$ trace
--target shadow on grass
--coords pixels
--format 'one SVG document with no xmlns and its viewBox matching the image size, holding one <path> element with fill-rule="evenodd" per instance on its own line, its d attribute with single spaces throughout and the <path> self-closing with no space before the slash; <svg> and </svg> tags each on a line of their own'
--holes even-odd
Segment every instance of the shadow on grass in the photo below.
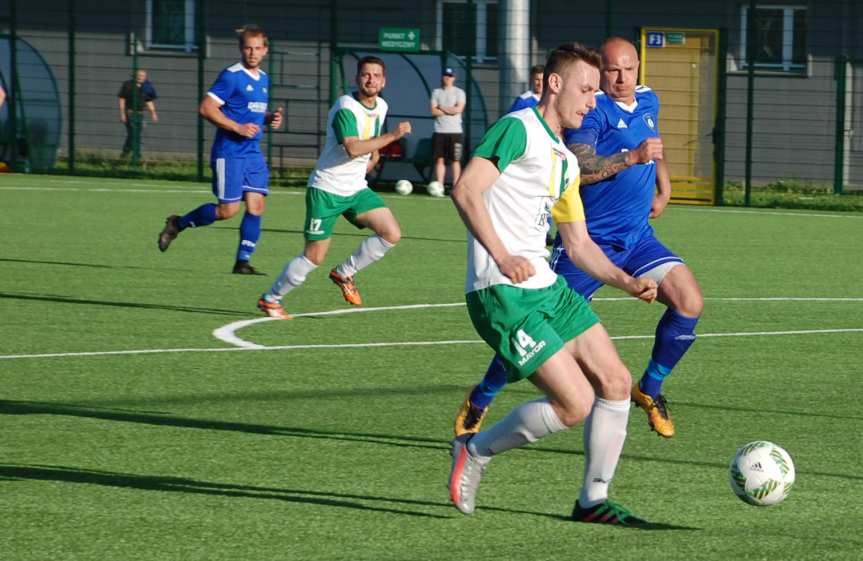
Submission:
<svg viewBox="0 0 863 561">
<path fill-rule="evenodd" d="M 0 464 L 0 477 L 31 480 L 54 481 L 153 491 L 187 493 L 238 498 L 277 500 L 295 503 L 373 511 L 394 514 L 433 518 L 449 518 L 444 516 L 422 512 L 374 506 L 343 499 L 352 499 L 373 501 L 402 502 L 397 499 L 392 500 L 354 495 L 265 487 L 210 482 L 178 477 L 150 476 L 110 472 L 60 466 Z"/>
<path fill-rule="evenodd" d="M 0 258 L 0 262 L 19 263 L 25 264 L 46 265 L 52 265 L 68 267 L 74 267 L 100 269 L 123 270 L 138 270 L 161 271 L 165 269 L 162 267 L 148 267 L 129 265 L 113 265 L 94 263 L 68 262 L 62 261 L 10 258 Z M 182 269 L 172 268 L 173 272 L 182 270 L 189 271 L 188 269 Z"/>
<path fill-rule="evenodd" d="M 70 262 L 54 261 L 8 258 L 0 258 L 0 262 L 22 263 L 33 264 L 40 264 L 55 265 L 90 268 L 109 269 L 117 268 L 112 266 L 101 264 L 80 263 Z M 122 267 L 126 269 L 130 267 Z"/>
<path fill-rule="evenodd" d="M 249 402 L 261 403 L 298 401 L 305 400 L 337 400 L 343 398 L 378 398 L 383 396 L 406 397 L 419 397 L 435 395 L 455 395 L 464 393 L 464 386 L 452 384 L 397 386 L 356 388 L 340 388 L 297 390 L 252 391 L 204 394 L 198 393 L 181 394 L 168 396 L 154 396 L 150 398 L 110 399 L 82 400 L 75 403 L 44 403 L 39 405 L 99 409 L 122 410 L 134 412 L 142 412 L 141 407 L 153 408 L 149 411 L 158 413 L 162 407 L 178 405 L 192 405 Z"/>
<path fill-rule="evenodd" d="M 704 528 L 677 525 L 658 522 L 649 522 L 639 526 L 627 526 L 613 525 L 615 526 L 593 523 L 588 524 L 591 526 L 603 526 L 620 530 L 632 530 L 655 531 L 700 531 Z M 571 516 L 555 515 L 549 516 L 565 522 L 572 522 Z"/>
<path fill-rule="evenodd" d="M 0 400 L 0 414 L 16 415 L 33 414 L 72 416 L 160 426 L 236 432 L 338 441 L 356 442 L 405 448 L 426 449 L 447 451 L 451 448 L 448 440 L 416 436 L 344 431 L 326 431 L 295 427 L 285 427 L 259 424 L 187 418 L 158 414 L 97 409 L 66 404 Z M 671 465 L 694 466 L 727 470 L 727 463 L 692 460 L 678 460 L 673 458 L 626 454 L 621 457 L 627 461 L 652 462 Z M 581 450 L 532 446 L 523 450 L 524 453 L 557 454 L 572 456 L 585 456 Z M 859 475 L 803 470 L 799 470 L 797 474 L 837 478 L 852 481 L 863 481 L 863 476 Z"/>
<path fill-rule="evenodd" d="M 128 308 L 160 310 L 213 315 L 225 315 L 249 317 L 249 311 L 242 311 L 211 308 L 202 308 L 186 306 L 176 306 L 160 304 L 152 304 L 133 302 L 125 302 L 83 299 L 57 295 L 10 293 L 6 292 L 0 292 L 0 299 L 22 300 L 46 302 L 65 304 L 95 305 L 100 306 Z"/>
<path fill-rule="evenodd" d="M 424 241 L 452 243 L 466 244 L 466 238 L 457 239 L 449 238 L 424 237 L 404 235 L 401 238 L 402 241 Z M 288 234 L 303 235 L 305 230 L 299 229 L 288 229 L 264 228 L 263 232 L 267 233 L 282 234 Z M 342 237 L 365 238 L 369 236 L 371 231 L 367 229 L 354 233 L 349 233 L 345 232 L 337 233 L 333 233 L 331 237 Z M 236 231 L 236 227 L 220 226 L 215 226 L 210 229 L 229 230 Z"/>
<path fill-rule="evenodd" d="M 158 414 L 134 413 L 116 410 L 107 410 L 79 407 L 73 405 L 0 400 L 0 414 L 22 415 L 26 414 L 57 415 L 98 419 L 161 426 L 270 435 L 277 435 L 304 438 L 369 443 L 401 447 L 449 450 L 450 446 L 448 442 L 437 439 L 407 436 L 353 432 L 321 431 L 303 428 L 287 427 L 248 423 L 186 418 Z"/>
<path fill-rule="evenodd" d="M 863 421 L 863 417 L 860 416 L 817 413 L 806 411 L 772 410 L 763 408 L 739 407 L 725 404 L 721 405 L 714 405 L 681 401 L 675 401 L 673 405 L 701 409 L 706 409 L 722 411 L 734 411 L 760 414 L 785 415 L 804 417 L 809 417 L 833 419 Z"/>
<path fill-rule="evenodd" d="M 461 518 L 460 514 L 452 513 L 454 507 L 448 502 L 411 499 L 274 487 L 241 485 L 202 481 L 179 477 L 155 476 L 121 473 L 62 466 L 0 464 L 0 480 L 30 480 L 99 485 L 110 487 L 165 492 L 176 492 L 239 498 L 261 499 L 339 508 L 347 508 L 393 514 L 442 519 Z M 571 522 L 570 517 L 550 513 L 486 506 L 482 506 L 481 511 L 538 516 L 564 522 Z M 409 507 L 426 507 L 441 508 L 450 512 L 446 515 L 434 514 L 420 511 L 369 505 L 362 502 L 387 503 Z M 701 530 L 698 528 L 661 523 L 650 523 L 637 528 L 641 530 Z"/>
</svg>

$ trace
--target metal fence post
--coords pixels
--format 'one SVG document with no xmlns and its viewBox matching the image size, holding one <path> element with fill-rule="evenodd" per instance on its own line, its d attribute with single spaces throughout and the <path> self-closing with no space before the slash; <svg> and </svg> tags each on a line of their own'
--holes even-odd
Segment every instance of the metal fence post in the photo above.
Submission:
<svg viewBox="0 0 863 561">
<path fill-rule="evenodd" d="M 476 6 L 474 0 L 467 0 L 468 24 L 467 37 L 472 38 L 469 42 L 466 64 L 466 76 L 465 80 L 466 92 L 466 115 L 463 113 L 464 148 L 461 155 L 463 160 L 472 151 L 471 142 L 471 135 L 472 129 L 471 125 L 473 108 L 472 105 L 472 90 L 473 82 L 472 73 L 473 59 L 475 54 L 476 36 Z"/>
<path fill-rule="evenodd" d="M 835 194 L 842 194 L 844 186 L 845 148 L 846 93 L 847 83 L 847 59 L 843 54 L 836 58 L 834 65 L 835 69 L 836 97 L 835 149 L 834 172 L 834 185 L 833 189 Z"/>
<path fill-rule="evenodd" d="M 196 23 L 197 61 L 197 66 L 198 102 L 202 100 L 205 94 L 204 72 L 205 68 L 206 46 L 206 32 L 204 8 L 205 2 L 199 2 L 196 6 Z M 204 182 L 204 118 L 199 113 L 197 119 L 197 143 L 196 156 L 197 164 L 196 175 L 197 181 Z"/>
<path fill-rule="evenodd" d="M 132 94 L 131 111 L 127 107 L 126 117 L 130 122 L 132 137 L 132 150 L 131 165 L 135 167 L 140 166 L 141 160 L 141 143 L 143 120 L 143 112 L 144 106 L 141 98 L 142 94 L 141 88 L 137 87 L 138 57 L 138 40 L 136 32 L 132 31 L 131 35 L 132 63 L 131 90 Z M 137 107 L 141 107 L 140 111 L 136 110 Z"/>
<path fill-rule="evenodd" d="M 75 29 L 76 25 L 75 14 L 76 7 L 74 0 L 69 0 L 67 5 L 69 13 L 68 16 L 68 85 L 68 102 L 67 159 L 68 169 L 70 173 L 75 173 L 75 133 L 76 125 L 75 118 L 76 114 L 75 109 L 75 90 L 76 86 L 75 65 Z"/>
<path fill-rule="evenodd" d="M 330 0 L 330 39 L 329 43 L 330 53 L 330 67 L 329 102 L 330 106 L 334 104 L 339 95 L 337 88 L 338 77 L 337 64 L 341 64 L 340 56 L 337 52 L 338 44 L 338 25 L 337 21 L 338 11 L 338 0 Z"/>
<path fill-rule="evenodd" d="M 606 0 L 605 5 L 605 37 L 612 37 L 613 20 L 613 11 L 612 0 Z"/>
<path fill-rule="evenodd" d="M 9 117 L 8 144 L 10 148 L 10 166 L 14 171 L 18 171 L 18 161 L 19 159 L 17 111 L 18 104 L 17 55 L 17 4 L 16 0 L 10 0 L 9 10 L 10 32 L 9 36 L 10 46 L 10 90 L 7 94 L 8 112 Z"/>
<path fill-rule="evenodd" d="M 271 39 L 268 40 L 268 71 L 269 75 L 268 100 L 274 99 L 274 83 L 275 69 L 274 62 L 275 56 L 274 41 Z M 267 124 L 266 145 L 266 162 L 269 169 L 272 169 L 272 137 L 274 130 L 270 124 Z M 271 110 L 268 107 L 267 111 Z"/>
<path fill-rule="evenodd" d="M 747 91 L 746 124 L 745 169 L 745 189 L 744 204 L 748 207 L 751 203 L 752 146 L 754 111 L 754 71 L 757 34 L 755 28 L 755 20 L 756 0 L 750 0 L 747 15 L 747 47 L 746 51 L 747 69 Z"/>
<path fill-rule="evenodd" d="M 726 130 L 727 110 L 726 106 L 727 94 L 727 82 L 726 63 L 728 48 L 728 36 L 726 28 L 720 28 L 719 33 L 717 80 L 717 100 L 716 121 L 714 127 L 714 194 L 715 204 L 720 206 L 724 204 L 724 191 L 726 150 Z"/>
</svg>

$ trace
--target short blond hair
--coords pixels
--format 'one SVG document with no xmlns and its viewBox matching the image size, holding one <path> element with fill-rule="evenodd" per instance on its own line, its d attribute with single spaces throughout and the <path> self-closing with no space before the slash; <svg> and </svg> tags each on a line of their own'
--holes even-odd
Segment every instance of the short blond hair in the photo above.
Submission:
<svg viewBox="0 0 863 561">
<path fill-rule="evenodd" d="M 241 48 L 243 47 L 247 38 L 254 37 L 262 37 L 263 39 L 264 46 L 268 46 L 268 37 L 263 28 L 254 24 L 248 24 L 236 30 L 239 46 Z"/>
</svg>

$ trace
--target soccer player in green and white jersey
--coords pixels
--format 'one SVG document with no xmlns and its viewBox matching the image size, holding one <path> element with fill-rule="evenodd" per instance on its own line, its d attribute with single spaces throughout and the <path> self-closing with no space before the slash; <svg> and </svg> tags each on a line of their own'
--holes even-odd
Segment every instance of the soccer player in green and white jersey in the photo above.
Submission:
<svg viewBox="0 0 863 561">
<path fill-rule="evenodd" d="M 387 104 L 379 95 L 386 82 L 384 61 L 377 57 L 368 56 L 358 60 L 356 82 L 358 89 L 356 95 L 342 95 L 329 111 L 325 147 L 309 179 L 306 195 L 306 214 L 304 228 L 305 245 L 303 252 L 288 263 L 270 288 L 258 301 L 258 306 L 266 315 L 279 319 L 291 319 L 281 304 L 282 297 L 303 283 L 308 275 L 322 263 L 328 251 L 335 222 L 341 215 L 359 228 L 369 227 L 375 233 L 363 241 L 353 254 L 329 273 L 329 278 L 341 288 L 344 299 L 352 305 L 361 305 L 362 301 L 353 278 L 358 271 L 379 260 L 400 241 L 401 233 L 399 224 L 380 196 L 369 188 L 365 176 L 378 160 L 378 150 L 410 133 L 410 122 L 400 122 L 395 130 L 381 134 L 387 111 Z"/>
<path fill-rule="evenodd" d="M 527 377 L 547 397 L 519 405 L 494 426 L 473 435 L 467 434 L 453 440 L 453 464 L 449 479 L 450 499 L 463 514 L 473 513 L 481 476 L 493 456 L 571 427 L 584 420 L 585 467 L 584 484 L 571 516 L 576 521 L 637 526 L 646 522 L 608 498 L 608 489 L 625 442 L 630 403 L 631 376 L 586 300 L 550 269 L 545 242 L 550 212 L 572 259 L 595 277 L 649 303 L 656 297 L 657 285 L 651 278 L 635 279 L 613 264 L 588 236 L 579 191 L 578 161 L 561 140 L 562 127 L 578 128 L 586 114 L 595 106 L 594 95 L 599 86 L 599 54 L 574 43 L 554 49 L 545 66 L 544 89 L 539 105 L 506 115 L 487 131 L 452 192 L 453 200 L 469 231 L 466 297 L 469 314 L 476 330 L 506 363 L 510 383 Z"/>
</svg>

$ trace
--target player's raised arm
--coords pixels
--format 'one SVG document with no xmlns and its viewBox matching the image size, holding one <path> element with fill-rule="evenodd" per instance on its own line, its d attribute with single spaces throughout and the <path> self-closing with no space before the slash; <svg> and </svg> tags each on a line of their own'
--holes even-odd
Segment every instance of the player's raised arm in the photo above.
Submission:
<svg viewBox="0 0 863 561">
<path fill-rule="evenodd" d="M 642 142 L 636 149 L 603 157 L 596 154 L 595 146 L 589 144 L 575 143 L 567 146 L 578 158 L 582 184 L 592 184 L 598 182 L 634 165 L 647 163 L 651 161 L 661 159 L 663 148 L 661 138 L 649 138 Z"/>
<path fill-rule="evenodd" d="M 399 123 L 395 130 L 383 134 L 377 137 L 362 140 L 357 136 L 351 136 L 343 138 L 342 145 L 349 156 L 353 158 L 374 152 L 403 137 L 411 133 L 411 123 L 406 121 Z"/>
</svg>

